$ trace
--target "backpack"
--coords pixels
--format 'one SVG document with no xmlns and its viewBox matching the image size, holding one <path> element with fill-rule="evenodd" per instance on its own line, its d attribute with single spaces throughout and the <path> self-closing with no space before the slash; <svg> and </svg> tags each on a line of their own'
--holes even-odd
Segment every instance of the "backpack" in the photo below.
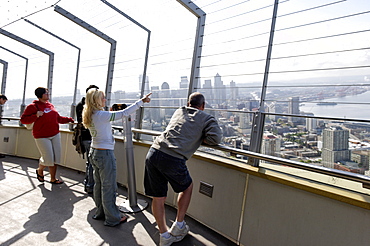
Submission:
<svg viewBox="0 0 370 246">
<path fill-rule="evenodd" d="M 83 126 L 83 124 L 79 122 L 73 130 L 72 143 L 75 147 L 75 149 L 84 159 L 84 155 L 86 152 L 85 146 L 82 143 L 82 132 L 87 129 Z"/>
</svg>

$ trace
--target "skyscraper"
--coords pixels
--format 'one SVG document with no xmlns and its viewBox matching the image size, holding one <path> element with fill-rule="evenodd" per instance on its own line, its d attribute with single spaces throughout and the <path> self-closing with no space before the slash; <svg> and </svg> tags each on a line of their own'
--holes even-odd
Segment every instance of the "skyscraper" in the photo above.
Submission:
<svg viewBox="0 0 370 246">
<path fill-rule="evenodd" d="M 251 114 L 247 113 L 240 113 L 239 116 L 239 127 L 238 131 L 243 134 L 249 134 L 251 130 L 252 119 Z M 243 108 L 242 111 L 249 111 L 248 108 Z"/>
<path fill-rule="evenodd" d="M 146 77 L 144 91 L 144 95 L 148 94 L 150 92 L 149 89 L 149 79 L 147 75 Z M 139 91 L 141 91 L 142 87 L 143 76 L 141 74 L 139 77 Z"/>
<path fill-rule="evenodd" d="M 349 137 L 349 131 L 342 128 L 338 126 L 334 126 L 323 130 L 323 137 L 322 160 L 322 164 L 326 167 L 333 168 L 335 163 L 342 161 L 350 161 L 350 150 L 348 149 L 349 145 L 348 141 Z"/>
<path fill-rule="evenodd" d="M 318 126 L 318 120 L 315 118 L 306 118 L 306 125 L 307 131 L 311 132 L 315 131 Z M 307 113 L 304 115 L 314 115 L 311 113 Z"/>
<path fill-rule="evenodd" d="M 226 100 L 226 92 L 224 84 L 223 86 L 223 81 L 221 80 L 221 76 L 217 73 L 215 77 L 214 78 L 214 102 L 217 104 L 221 104 L 225 102 Z"/>
<path fill-rule="evenodd" d="M 238 87 L 236 87 L 236 83 L 233 81 L 231 81 L 230 84 L 230 100 L 229 105 L 236 107 L 234 106 L 236 106 L 239 90 L 238 92 Z"/>
<path fill-rule="evenodd" d="M 189 82 L 187 76 L 181 76 L 181 80 L 179 84 L 179 87 L 182 88 L 188 89 L 189 85 Z"/>
<path fill-rule="evenodd" d="M 300 113 L 299 108 L 299 97 L 290 97 L 288 103 L 288 114 L 296 114 L 298 115 Z M 297 123 L 297 122 L 299 118 L 295 117 L 288 117 L 288 119 L 290 122 Z"/>
<path fill-rule="evenodd" d="M 204 80 L 204 83 L 202 89 L 198 91 L 201 92 L 204 96 L 205 98 L 207 103 L 210 104 L 214 103 L 213 102 L 212 87 L 212 82 L 209 78 L 209 80 Z"/>
</svg>

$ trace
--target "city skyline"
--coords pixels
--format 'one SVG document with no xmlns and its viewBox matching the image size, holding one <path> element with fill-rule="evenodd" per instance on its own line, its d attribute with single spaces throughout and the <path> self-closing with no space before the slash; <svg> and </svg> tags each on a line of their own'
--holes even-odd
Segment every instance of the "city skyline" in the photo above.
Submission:
<svg viewBox="0 0 370 246">
<path fill-rule="evenodd" d="M 13 1 L 1 2 L 0 26 L 7 30 L 47 49 L 55 53 L 54 95 L 59 96 L 73 94 L 76 69 L 77 50 L 47 35 L 23 20 L 24 17 L 80 47 L 82 52 L 78 88 L 82 89 L 93 83 L 104 89 L 106 83 L 109 46 L 90 33 L 75 27 L 50 8 L 50 4 L 58 4 L 109 35 L 117 39 L 118 43 L 116 61 L 112 86 L 114 90 L 137 91 L 136 81 L 138 74 L 142 74 L 147 34 L 99 1 L 54 1 L 42 2 L 30 1 L 20 5 Z M 366 68 L 369 61 L 367 45 L 363 43 L 367 40 L 366 24 L 369 18 L 363 10 L 368 6 L 365 0 L 326 2 L 316 1 L 282 2 L 278 10 L 281 16 L 277 22 L 277 29 L 269 79 L 271 86 L 277 82 L 290 80 L 290 84 L 300 81 L 307 86 L 318 83 L 317 81 L 336 76 L 338 80 L 342 77 L 357 75 L 370 78 Z M 200 83 L 214 77 L 217 73 L 221 75 L 225 84 L 234 81 L 238 85 L 262 85 L 265 65 L 263 61 L 265 57 L 268 38 L 268 34 L 260 35 L 259 32 L 270 29 L 269 19 L 272 12 L 272 1 L 237 1 L 226 9 L 224 1 L 218 1 L 211 4 L 199 0 L 194 2 L 207 13 L 205 32 L 201 63 Z M 153 13 L 150 11 L 153 1 L 142 0 L 138 1 L 111 1 L 118 8 L 151 30 L 152 35 L 151 39 L 147 74 L 153 86 L 159 86 L 164 82 L 170 83 L 172 89 L 177 87 L 179 77 L 191 75 L 190 69 L 196 23 L 196 18 L 176 1 L 165 1 L 160 12 Z M 47 79 L 47 57 L 0 35 L 0 44 L 30 59 L 27 90 L 27 97 L 32 97 L 32 87 L 45 86 Z M 24 61 L 0 49 L 0 57 L 9 62 L 7 93 L 12 98 L 21 97 L 20 89 L 24 78 Z M 333 13 L 343 16 L 346 21 L 343 25 L 332 24 Z M 350 26 L 356 29 L 356 39 L 342 35 Z M 315 33 L 320 43 L 309 41 L 308 33 Z M 301 24 L 307 28 L 297 28 L 291 23 Z M 292 42 L 293 48 L 285 47 L 285 42 Z M 332 41 L 331 34 L 338 37 L 339 42 Z M 78 12 L 79 7 L 87 11 Z M 311 28 L 316 28 L 314 32 L 308 32 Z M 340 68 L 353 67 L 353 70 Z M 321 20 L 325 25 L 318 25 Z M 302 11 L 301 15 L 293 14 Z M 290 33 L 284 30 L 295 30 Z M 352 14 L 354 18 L 346 18 Z M 110 16 L 105 16 L 108 11 Z"/>
</svg>

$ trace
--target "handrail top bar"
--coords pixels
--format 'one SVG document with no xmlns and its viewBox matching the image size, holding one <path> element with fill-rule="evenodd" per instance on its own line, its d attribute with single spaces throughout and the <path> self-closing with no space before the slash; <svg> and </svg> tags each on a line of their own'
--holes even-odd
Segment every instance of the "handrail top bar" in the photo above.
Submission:
<svg viewBox="0 0 370 246">
<path fill-rule="evenodd" d="M 221 145 L 216 145 L 214 146 L 201 144 L 204 146 L 219 150 L 247 156 L 249 157 L 256 158 L 262 160 L 297 168 L 315 172 L 340 178 L 342 178 L 362 183 L 364 188 L 370 188 L 370 177 L 365 176 L 358 174 L 335 169 L 332 169 L 305 163 L 301 163 L 294 161 L 278 157 L 271 156 L 263 154 L 250 151 L 233 148 Z M 138 129 L 132 128 L 133 133 L 137 133 L 149 135 L 156 136 L 160 135 L 160 132 L 156 131 Z"/>
<path fill-rule="evenodd" d="M 260 112 L 267 115 L 271 115 L 284 116 L 291 117 L 310 118 L 321 119 L 325 120 L 344 121 L 361 122 L 370 123 L 370 120 L 360 119 L 343 118 L 331 117 L 326 117 L 307 115 L 288 114 L 284 113 L 278 113 Z M 231 110 L 227 110 L 228 112 L 241 113 L 256 113 L 256 111 L 243 111 Z M 2 119 L 11 120 L 20 120 L 20 118 L 18 117 L 2 117 Z M 151 106 L 145 108 L 167 108 L 176 109 L 179 107 L 158 107 L 149 107 Z M 206 110 L 215 111 L 219 111 L 219 109 L 214 110 L 212 109 L 206 108 Z M 117 129 L 120 127 L 116 126 L 112 126 Z M 148 135 L 152 135 L 153 134 L 145 133 Z M 136 129 L 134 130 L 138 130 L 140 129 Z"/>
<path fill-rule="evenodd" d="M 370 189 L 370 177 L 358 174 L 335 169 L 328 168 L 305 163 L 302 163 L 286 159 L 279 157 L 271 156 L 263 154 L 250 151 L 233 148 L 227 146 L 219 145 L 214 146 L 208 145 L 202 145 L 204 146 L 223 151 L 246 156 L 283 165 L 293 167 L 327 175 L 350 180 L 362 183 L 363 187 Z M 157 131 L 132 128 L 132 132 L 135 133 L 148 135 L 155 136 L 159 136 L 161 132 Z M 4 117 L 1 119 L 10 120 L 20 120 L 20 117 Z M 119 130 L 123 130 L 123 127 L 119 126 L 112 126 L 113 129 Z"/>
<path fill-rule="evenodd" d="M 1 117 L 1 119 L 8 120 L 8 121 L 12 120 L 16 120 L 17 121 L 18 120 L 19 122 L 20 118 L 21 117 Z"/>
</svg>

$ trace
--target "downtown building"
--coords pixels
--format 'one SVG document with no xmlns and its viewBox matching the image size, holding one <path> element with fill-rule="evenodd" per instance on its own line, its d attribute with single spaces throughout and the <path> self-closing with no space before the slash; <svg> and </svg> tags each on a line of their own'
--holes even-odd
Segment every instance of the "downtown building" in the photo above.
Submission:
<svg viewBox="0 0 370 246">
<path fill-rule="evenodd" d="M 350 161 L 350 153 L 348 140 L 349 138 L 349 131 L 342 128 L 338 126 L 333 126 L 323 130 L 323 135 L 322 142 L 323 140 L 322 153 L 322 163 L 324 167 L 333 168 L 339 162 L 346 161 Z"/>
<path fill-rule="evenodd" d="M 275 135 L 269 132 L 264 132 L 263 137 L 263 139 L 261 149 L 261 153 L 264 154 L 274 156 L 279 156 L 279 155 L 281 148 L 281 143 L 282 139 Z"/>
<path fill-rule="evenodd" d="M 290 114 L 299 115 L 300 113 L 299 107 L 300 99 L 299 97 L 290 97 L 288 100 L 288 114 Z M 298 123 L 300 122 L 300 118 L 296 117 L 288 116 L 288 121 L 294 123 Z"/>
</svg>

